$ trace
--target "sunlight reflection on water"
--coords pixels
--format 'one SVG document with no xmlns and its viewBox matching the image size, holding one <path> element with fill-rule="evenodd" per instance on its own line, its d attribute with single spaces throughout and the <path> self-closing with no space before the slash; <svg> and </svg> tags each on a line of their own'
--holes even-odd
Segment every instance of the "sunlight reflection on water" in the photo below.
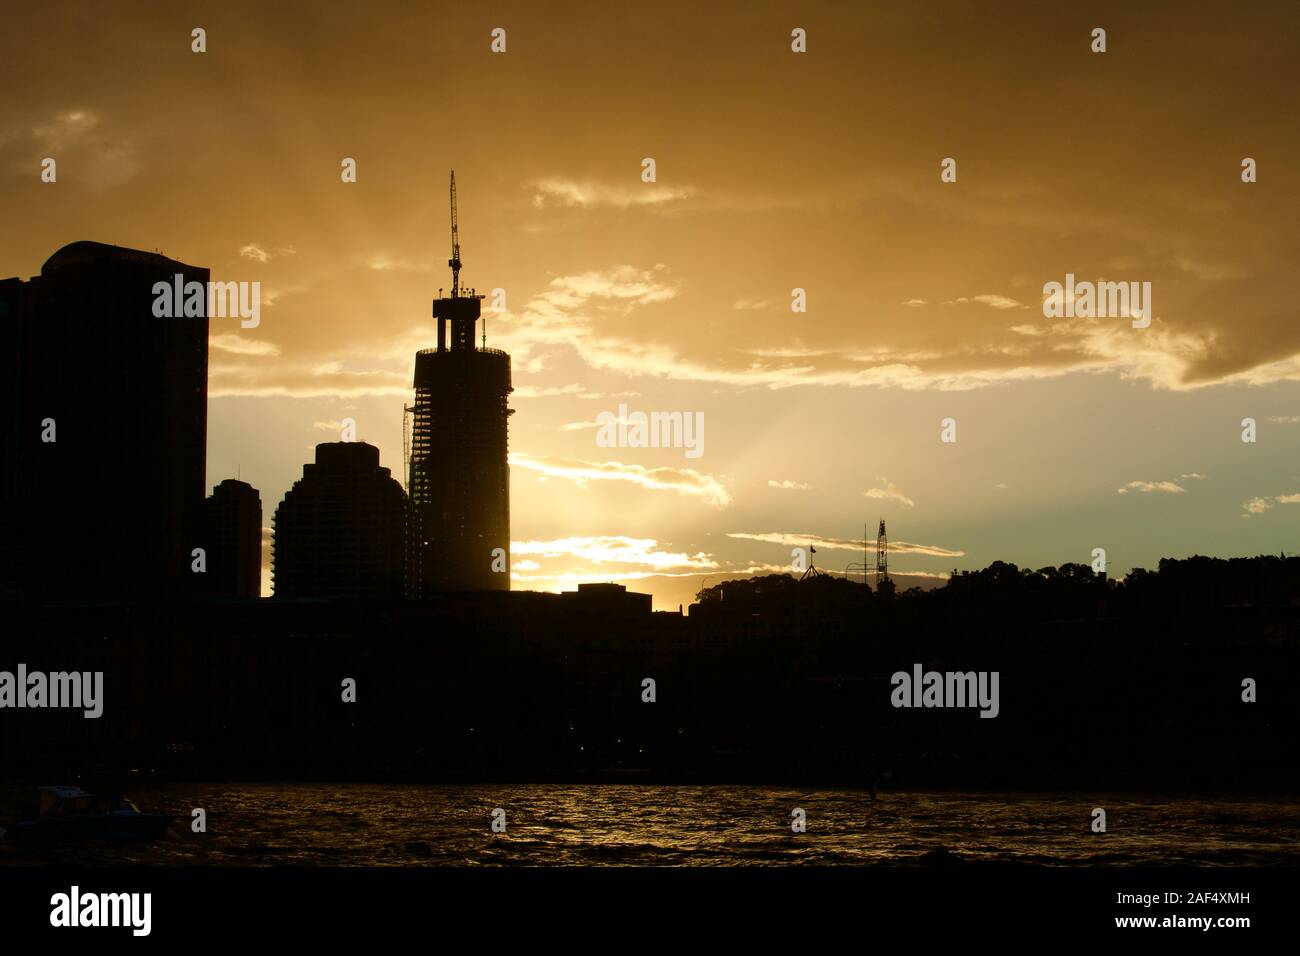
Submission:
<svg viewBox="0 0 1300 956">
<path fill-rule="evenodd" d="M 934 865 L 939 864 L 1262 865 L 1300 862 L 1300 801 L 1290 797 L 1144 795 L 1140 794 L 886 793 L 874 804 L 867 792 L 731 786 L 571 785 L 404 786 L 353 784 L 178 784 L 131 794 L 143 810 L 162 810 L 179 816 L 168 838 L 153 844 L 118 846 L 100 844 L 27 851 L 0 842 L 0 863 L 8 865 L 72 864 L 242 866 L 363 865 Z M 190 809 L 206 808 L 208 833 L 190 833 Z M 1108 833 L 1090 834 L 1091 809 L 1105 807 Z M 507 811 L 507 833 L 492 834 L 488 824 L 494 807 Z M 807 833 L 791 833 L 791 813 L 797 806 L 806 812 Z"/>
</svg>

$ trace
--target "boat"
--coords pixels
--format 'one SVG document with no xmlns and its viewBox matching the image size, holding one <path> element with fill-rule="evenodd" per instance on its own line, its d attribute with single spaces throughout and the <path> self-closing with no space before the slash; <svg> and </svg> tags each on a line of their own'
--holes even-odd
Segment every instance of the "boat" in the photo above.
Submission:
<svg viewBox="0 0 1300 956">
<path fill-rule="evenodd" d="M 5 838 L 21 842 L 45 842 L 95 840 L 147 841 L 160 837 L 175 819 L 173 815 L 143 813 L 129 800 L 117 794 L 92 794 L 77 787 L 63 786 L 46 786 L 39 788 L 39 811 L 37 816 L 13 823 L 4 834 Z"/>
</svg>

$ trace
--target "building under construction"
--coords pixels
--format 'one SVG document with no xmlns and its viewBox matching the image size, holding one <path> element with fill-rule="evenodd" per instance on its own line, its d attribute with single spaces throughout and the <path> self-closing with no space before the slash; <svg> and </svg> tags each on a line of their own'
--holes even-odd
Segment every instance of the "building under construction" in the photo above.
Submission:
<svg viewBox="0 0 1300 956">
<path fill-rule="evenodd" d="M 512 390 L 509 354 L 476 345 L 476 324 L 480 317 L 482 296 L 461 289 L 455 177 L 451 177 L 452 288 L 450 296 L 433 300 L 432 314 L 437 324 L 437 347 L 417 352 L 414 376 L 415 399 L 409 443 L 408 492 L 414 507 L 420 563 L 418 592 L 422 597 L 451 591 L 509 590 L 509 479 L 507 461 L 508 396 Z"/>
</svg>

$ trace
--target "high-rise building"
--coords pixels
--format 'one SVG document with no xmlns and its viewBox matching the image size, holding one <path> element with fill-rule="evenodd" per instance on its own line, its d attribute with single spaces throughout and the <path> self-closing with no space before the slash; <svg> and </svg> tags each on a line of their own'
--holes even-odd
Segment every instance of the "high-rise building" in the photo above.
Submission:
<svg viewBox="0 0 1300 956">
<path fill-rule="evenodd" d="M 404 598 L 414 558 L 410 544 L 411 516 L 408 498 L 388 468 L 379 467 L 379 448 L 362 442 L 318 443 L 315 463 L 304 464 L 303 477 L 294 484 L 276 510 L 273 522 L 273 576 L 275 597 L 351 600 L 383 600 Z"/>
<path fill-rule="evenodd" d="M 56 251 L 32 279 L 0 281 L 0 505 L 12 530 L 0 574 L 25 600 L 149 600 L 194 592 L 197 583 L 191 572 L 191 550 L 198 545 L 205 476 L 208 327 L 206 302 L 199 315 L 156 316 L 156 284 L 198 282 L 206 289 L 210 271 L 156 254 L 81 240 Z"/>
<path fill-rule="evenodd" d="M 215 597 L 234 598 L 255 598 L 260 595 L 261 567 L 262 508 L 258 491 L 249 484 L 235 479 L 225 479 L 213 489 L 213 493 L 204 501 L 204 529 L 203 540 L 206 551 L 206 581 L 208 593 Z"/>
<path fill-rule="evenodd" d="M 425 596 L 446 591 L 509 590 L 509 478 L 507 455 L 508 396 L 512 390 L 510 356 L 501 350 L 475 346 L 476 325 L 481 313 L 481 295 L 461 293 L 454 173 L 452 177 L 452 287 L 450 297 L 434 299 L 432 312 L 437 324 L 437 347 L 417 352 L 414 375 L 415 399 L 411 438 L 408 488 L 415 510 L 421 569 L 419 593 Z"/>
</svg>

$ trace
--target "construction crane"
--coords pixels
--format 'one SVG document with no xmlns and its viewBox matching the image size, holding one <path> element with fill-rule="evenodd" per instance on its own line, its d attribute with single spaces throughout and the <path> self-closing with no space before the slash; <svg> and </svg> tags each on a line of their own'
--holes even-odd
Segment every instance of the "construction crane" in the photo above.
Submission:
<svg viewBox="0 0 1300 956">
<path fill-rule="evenodd" d="M 468 295 L 460 295 L 460 217 L 456 207 L 456 169 L 451 169 L 451 259 L 446 260 L 451 269 L 451 302 L 458 303 L 460 299 L 483 299 L 472 289 L 468 290 Z M 446 314 L 454 321 L 471 317 L 461 306 L 468 303 L 450 305 L 451 311 Z M 487 320 L 484 316 L 484 350 L 487 346 Z M 477 320 L 480 315 L 477 309 L 473 311 L 473 319 Z M 442 290 L 438 289 L 438 299 L 442 301 Z M 472 340 L 468 346 L 473 347 Z"/>
<path fill-rule="evenodd" d="M 460 251 L 458 236 L 457 198 L 455 176 L 453 169 L 450 176 L 450 212 L 452 256 L 447 263 L 452 270 L 453 282 L 451 297 L 456 299 L 459 295 L 459 273 L 461 268 Z"/>
</svg>

